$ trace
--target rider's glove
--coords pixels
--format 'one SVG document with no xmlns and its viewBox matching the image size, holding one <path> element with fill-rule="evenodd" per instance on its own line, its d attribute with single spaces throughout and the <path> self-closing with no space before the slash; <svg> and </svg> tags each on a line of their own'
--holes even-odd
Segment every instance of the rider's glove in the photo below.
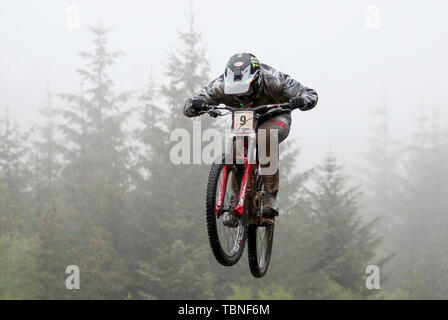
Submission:
<svg viewBox="0 0 448 320">
<path fill-rule="evenodd" d="M 293 97 L 290 101 L 291 108 L 292 110 L 297 109 L 304 110 L 307 103 L 305 99 L 303 97 L 299 96 L 295 97 Z"/>
<path fill-rule="evenodd" d="M 190 102 L 190 107 L 193 112 L 198 113 L 202 111 L 206 111 L 207 109 L 207 103 L 202 100 L 197 98 L 193 98 Z"/>
</svg>

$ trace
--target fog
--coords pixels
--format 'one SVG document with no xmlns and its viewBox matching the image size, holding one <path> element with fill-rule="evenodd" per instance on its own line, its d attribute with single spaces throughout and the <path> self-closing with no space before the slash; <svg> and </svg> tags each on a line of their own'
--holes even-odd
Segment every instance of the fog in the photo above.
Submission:
<svg viewBox="0 0 448 320">
<path fill-rule="evenodd" d="M 1 121 L 0 162 L 0 248 L 14 248 L 0 256 L 0 266 L 40 265 L 33 277 L 33 288 L 6 279 L 22 275 L 18 272 L 0 276 L 0 299 L 26 298 L 151 299 L 277 298 L 281 299 L 448 298 L 448 291 L 436 285 L 448 266 L 441 264 L 425 264 L 446 248 L 447 171 L 446 132 L 447 122 L 448 26 L 446 1 L 395 0 L 229 1 L 112 1 L 111 0 L 4 1 L 0 6 L 0 107 L 2 118 L 7 108 L 10 118 Z M 228 58 L 238 52 L 252 52 L 258 59 L 316 90 L 320 98 L 316 108 L 306 112 L 295 111 L 289 140 L 301 149 L 299 157 L 283 155 L 286 170 L 282 174 L 281 204 L 285 217 L 279 224 L 270 276 L 256 283 L 241 266 L 236 280 L 215 262 L 207 243 L 202 213 L 208 167 L 176 166 L 168 165 L 167 128 L 192 124 L 182 114 L 182 100 L 222 73 Z M 92 82 L 80 80 L 77 70 L 92 68 L 79 51 L 96 52 L 90 27 L 100 25 L 108 27 L 106 50 L 124 52 L 106 72 L 115 84 L 107 89 L 115 96 L 130 91 L 130 98 L 123 103 L 110 98 L 108 107 L 135 111 L 122 134 L 119 112 L 115 114 L 113 131 L 75 132 L 99 119 L 80 120 L 76 105 L 89 108 L 81 93 L 91 94 Z M 117 275 L 116 288 L 107 284 L 106 276 L 80 294 L 72 295 L 61 288 L 45 286 L 56 278 L 38 262 L 56 242 L 68 254 L 54 258 L 62 267 L 81 252 L 79 265 L 91 268 L 92 279 L 105 270 Z M 205 55 L 192 58 L 196 66 L 208 65 L 209 73 L 191 75 L 191 82 L 173 92 L 176 72 L 171 56 L 185 57 L 185 41 L 178 32 L 190 32 L 190 11 L 195 32 L 199 33 L 202 40 L 194 43 L 205 50 Z M 329 232 L 336 237 L 353 229 L 347 252 L 338 252 L 342 260 L 334 260 L 324 242 L 331 238 L 319 224 L 332 221 L 331 210 L 347 218 L 346 225 L 337 225 Z M 383 266 L 392 279 L 381 293 L 358 290 L 359 284 L 346 279 L 364 279 L 364 267 L 371 263 Z M 324 177 L 336 177 L 340 199 L 328 206 Z M 44 236 L 56 223 L 62 225 L 71 240 L 56 232 L 49 239 Z M 64 122 L 40 113 L 51 105 Z M 341 192 L 358 183 L 363 196 Z M 340 270 L 356 269 L 356 276 L 334 272 L 333 267 Z M 304 183 L 309 168 L 317 170 L 309 184 Z M 19 124 L 19 131 L 9 132 L 9 121 Z M 353 244 L 359 255 L 354 258 L 347 254 Z M 93 263 L 87 258 L 98 254 L 105 259 Z M 383 217 L 372 230 L 369 223 L 378 217 Z M 32 128 L 41 128 L 25 137 L 20 136 Z M 359 216 L 365 227 L 356 224 L 353 216 Z M 409 267 L 409 278 L 398 274 Z M 119 153 L 119 165 L 110 165 Z M 197 261 L 202 259 L 207 265 L 197 267 Z M 178 279 L 190 290 L 182 291 Z M 159 214 L 170 214 L 167 223 Z M 149 97 L 138 100 L 146 89 Z M 166 236 L 166 242 L 160 242 L 158 235 Z M 303 283 L 288 289 L 288 283 Z M 301 266 L 291 272 L 290 264 Z M 150 91 L 150 77 L 156 87 Z M 38 255 L 27 254 L 32 247 Z M 53 140 L 53 129 L 60 141 Z M 245 288 L 238 280 L 248 281 Z M 68 92 L 74 96 L 58 96 Z M 130 144 L 137 150 L 124 148 Z"/>
<path fill-rule="evenodd" d="M 308 165 L 332 150 L 342 157 L 349 166 L 363 149 L 372 117 L 370 110 L 383 101 L 388 105 L 394 133 L 399 136 L 409 136 L 420 105 L 441 107 L 447 103 L 446 84 L 448 46 L 444 40 L 448 29 L 446 18 L 448 7 L 445 1 L 342 1 L 225 1 L 193 1 L 196 28 L 201 31 L 210 64 L 212 78 L 222 73 L 225 62 L 235 52 L 252 52 L 263 62 L 275 67 L 318 91 L 320 104 L 312 113 L 294 113 L 294 123 L 290 139 L 297 139 L 304 148 L 302 161 Z M 185 17 L 190 1 L 162 2 L 134 1 L 56 1 L 29 2 L 25 1 L 3 2 L 0 13 L 2 48 L 0 52 L 0 93 L 3 106 L 10 108 L 12 116 L 25 126 L 35 122 L 38 108 L 45 104 L 47 84 L 56 92 L 75 90 L 79 87 L 74 69 L 82 64 L 76 52 L 91 45 L 86 28 L 99 22 L 114 28 L 109 40 L 111 47 L 124 50 L 126 55 L 111 72 L 119 88 L 130 89 L 143 88 L 151 71 L 158 78 L 162 76 L 167 55 L 176 44 L 177 31 L 187 28 Z M 78 12 L 79 27 L 73 18 Z"/>
</svg>

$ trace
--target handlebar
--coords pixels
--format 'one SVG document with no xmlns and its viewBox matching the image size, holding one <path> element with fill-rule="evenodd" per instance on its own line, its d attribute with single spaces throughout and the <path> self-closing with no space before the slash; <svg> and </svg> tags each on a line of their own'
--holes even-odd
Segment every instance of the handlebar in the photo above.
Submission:
<svg viewBox="0 0 448 320">
<path fill-rule="evenodd" d="M 256 113 L 257 114 L 263 113 L 269 110 L 278 109 L 282 109 L 292 111 L 290 103 L 284 103 L 282 104 L 274 104 L 264 105 L 253 108 L 232 107 L 225 105 L 209 106 L 209 109 L 205 111 L 201 111 L 199 114 L 201 115 L 207 113 L 213 117 L 220 116 L 224 115 L 218 110 L 228 110 L 232 112 L 239 111 L 252 111 Z"/>
</svg>

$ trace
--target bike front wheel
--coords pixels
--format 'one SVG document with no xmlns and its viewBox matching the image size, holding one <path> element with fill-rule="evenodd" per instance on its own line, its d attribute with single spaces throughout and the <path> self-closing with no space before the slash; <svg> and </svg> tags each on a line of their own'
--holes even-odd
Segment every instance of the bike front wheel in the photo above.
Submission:
<svg viewBox="0 0 448 320">
<path fill-rule="evenodd" d="M 246 213 L 241 217 L 236 217 L 233 210 L 238 201 L 238 197 L 241 184 L 241 175 L 235 164 L 214 163 L 210 171 L 207 189 L 206 206 L 206 217 L 208 236 L 212 251 L 217 261 L 224 266 L 231 266 L 237 263 L 241 257 L 244 249 L 247 232 Z M 217 215 L 216 211 L 217 201 L 219 201 L 222 182 L 224 178 L 224 167 L 227 166 L 227 180 L 224 198 L 221 209 Z"/>
</svg>

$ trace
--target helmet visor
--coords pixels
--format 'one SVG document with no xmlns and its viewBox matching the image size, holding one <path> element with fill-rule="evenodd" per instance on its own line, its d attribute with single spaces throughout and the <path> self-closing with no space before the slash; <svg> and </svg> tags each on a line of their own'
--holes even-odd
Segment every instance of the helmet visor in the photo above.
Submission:
<svg viewBox="0 0 448 320">
<path fill-rule="evenodd" d="M 247 66 L 241 73 L 240 75 L 235 76 L 235 73 L 228 67 L 224 76 L 224 94 L 233 94 L 242 95 L 250 93 L 250 85 L 254 79 L 254 75 L 251 75 L 251 67 Z"/>
</svg>

